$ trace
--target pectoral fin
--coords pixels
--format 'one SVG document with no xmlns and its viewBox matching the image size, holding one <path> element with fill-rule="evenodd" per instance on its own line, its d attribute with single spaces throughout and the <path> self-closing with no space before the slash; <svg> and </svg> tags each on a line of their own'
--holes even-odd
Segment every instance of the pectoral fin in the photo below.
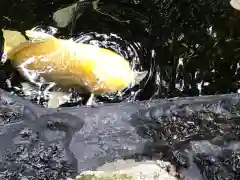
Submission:
<svg viewBox="0 0 240 180">
<path fill-rule="evenodd" d="M 31 30 L 26 30 L 25 32 L 26 36 L 30 39 L 30 41 L 34 43 L 38 43 L 45 42 L 49 40 L 56 39 L 55 37 L 51 35 L 44 32 L 37 31 Z"/>
<path fill-rule="evenodd" d="M 134 71 L 133 74 L 134 78 L 134 82 L 132 84 L 133 86 L 138 84 L 145 78 L 148 73 L 148 71 L 144 71 L 138 72 L 140 71 Z"/>
<path fill-rule="evenodd" d="M 86 104 L 86 106 L 91 106 L 93 104 L 94 94 L 92 92 Z"/>
</svg>

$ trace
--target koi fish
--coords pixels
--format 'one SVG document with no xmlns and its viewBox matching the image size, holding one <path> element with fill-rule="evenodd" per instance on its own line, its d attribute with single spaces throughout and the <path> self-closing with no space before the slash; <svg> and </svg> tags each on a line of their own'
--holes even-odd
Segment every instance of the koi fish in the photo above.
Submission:
<svg viewBox="0 0 240 180">
<path fill-rule="evenodd" d="M 118 54 L 110 50 L 104 48 L 100 48 L 93 45 L 77 43 L 70 39 L 68 40 L 56 38 L 52 35 L 42 32 L 32 30 L 28 30 L 25 32 L 29 40 L 21 43 L 10 50 L 6 50 L 7 52 L 8 59 L 10 59 L 13 65 L 25 78 L 31 82 L 35 82 L 31 75 L 34 73 L 39 75 L 49 82 L 53 82 L 53 86 L 59 86 L 63 88 L 68 88 L 73 87 L 82 92 L 88 92 L 92 94 L 87 104 L 89 106 L 92 102 L 93 95 L 99 95 L 105 93 L 119 92 L 129 86 L 134 86 L 144 79 L 147 74 L 147 71 L 137 72 L 139 71 L 133 71 L 128 61 Z"/>
</svg>

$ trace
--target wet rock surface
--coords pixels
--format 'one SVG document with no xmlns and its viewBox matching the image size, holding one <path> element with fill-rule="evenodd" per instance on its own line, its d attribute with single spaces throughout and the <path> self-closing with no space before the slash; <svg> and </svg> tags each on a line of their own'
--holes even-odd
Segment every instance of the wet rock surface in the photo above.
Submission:
<svg viewBox="0 0 240 180">
<path fill-rule="evenodd" d="M 6 107 L 0 109 L 3 114 L 6 108 L 11 115 L 12 121 L 7 121 L 8 117 L 4 117 L 6 124 L 2 125 L 0 153 L 1 158 L 0 167 L 0 177 L 6 179 L 65 179 L 69 177 L 73 178 L 82 171 L 95 170 L 102 165 L 117 159 L 130 158 L 141 160 L 141 156 L 150 159 L 160 159 L 171 162 L 178 172 L 180 177 L 187 180 L 228 179 L 239 179 L 239 113 L 240 95 L 236 94 L 191 98 L 182 98 L 167 100 L 159 100 L 146 102 L 111 104 L 107 106 L 89 107 L 79 107 L 55 109 L 44 109 L 36 106 L 20 98 L 1 91 L 1 105 Z"/>
<path fill-rule="evenodd" d="M 118 111 L 107 114 L 99 108 L 89 108 L 78 110 L 69 111 L 70 113 L 64 111 L 56 112 L 56 110 L 47 110 L 34 106 L 30 103 L 22 100 L 16 96 L 10 96 L 1 90 L 1 97 L 10 111 L 17 111 L 15 106 L 20 105 L 18 112 L 21 116 L 14 118 L 15 122 L 10 122 L 3 127 L 3 132 L 0 136 L 1 147 L 0 148 L 1 159 L 0 166 L 0 178 L 7 179 L 19 179 L 23 178 L 34 179 L 65 179 L 68 177 L 74 178 L 78 173 L 84 170 L 93 169 L 106 162 L 124 156 L 130 156 L 135 153 L 141 153 L 148 139 L 140 137 L 132 126 L 122 119 L 123 116 L 117 116 Z M 74 111 L 79 114 L 74 115 Z"/>
<path fill-rule="evenodd" d="M 75 129 L 53 122 L 42 122 L 33 128 L 27 121 L 28 120 L 24 108 L 24 102 L 20 100 L 5 96 L 7 94 L 1 94 L 1 100 L 11 113 L 19 114 L 19 116 L 12 116 L 13 121 L 8 121 L 8 123 L 2 126 L 2 132 L 0 136 L 1 145 L 0 148 L 1 157 L 0 166 L 0 179 L 66 179 L 66 177 L 76 175 L 77 164 L 70 151 L 69 152 L 68 144 L 71 139 L 71 135 L 69 129 Z M 4 114 L 4 109 L 0 111 Z M 39 119 L 30 119 L 34 121 Z M 46 134 L 48 138 L 45 138 Z"/>
<path fill-rule="evenodd" d="M 239 99 L 238 101 L 239 96 L 232 95 L 232 99 L 224 98 L 224 97 L 214 100 L 210 98 L 203 101 L 197 101 L 200 99 L 193 99 L 189 102 L 173 101 L 167 105 L 154 107 L 138 111 L 134 118 L 133 122 L 140 122 L 137 126 L 138 132 L 146 137 L 151 137 L 155 140 L 151 148 L 151 154 L 160 153 L 162 158 L 173 162 L 186 176 L 184 168 L 193 169 L 196 164 L 202 175 L 203 179 L 239 179 L 239 171 L 237 170 L 239 165 Z"/>
</svg>

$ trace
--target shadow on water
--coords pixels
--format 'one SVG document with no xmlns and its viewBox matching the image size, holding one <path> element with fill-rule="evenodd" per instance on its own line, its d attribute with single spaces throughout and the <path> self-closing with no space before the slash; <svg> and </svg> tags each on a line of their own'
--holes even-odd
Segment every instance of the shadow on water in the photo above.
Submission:
<svg viewBox="0 0 240 180">
<path fill-rule="evenodd" d="M 58 29 L 57 37 L 72 38 L 79 42 L 92 44 L 111 49 L 120 54 L 130 61 L 136 70 L 149 70 L 148 77 L 137 87 L 130 89 L 124 94 L 123 99 L 104 97 L 98 97 L 99 101 L 108 102 L 118 102 L 124 100 L 143 100 L 181 96 L 194 96 L 212 94 L 221 94 L 238 92 L 239 88 L 239 49 L 238 51 L 240 33 L 238 25 L 239 23 L 239 13 L 232 9 L 228 1 L 197 1 L 185 0 L 180 2 L 175 0 L 153 1 L 119 1 L 114 3 L 104 0 L 97 3 L 95 7 L 88 1 L 79 1 L 75 19 L 66 27 Z M 4 28 L 22 31 L 38 26 L 46 29 L 49 26 L 57 26 L 52 17 L 54 12 L 75 2 L 51 1 L 42 1 L 39 3 L 36 1 L 26 1 L 19 3 L 9 2 L 1 2 L 2 24 Z M 24 80 L 15 75 L 12 80 L 16 84 Z M 6 73 L 5 67 L 0 70 L 8 79 L 12 71 Z M 5 84 L 0 87 L 4 88 Z"/>
</svg>

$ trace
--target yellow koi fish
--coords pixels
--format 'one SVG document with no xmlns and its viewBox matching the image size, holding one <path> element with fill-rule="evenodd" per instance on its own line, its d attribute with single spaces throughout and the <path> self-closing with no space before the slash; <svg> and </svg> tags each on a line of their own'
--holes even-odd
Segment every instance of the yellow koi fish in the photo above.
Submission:
<svg viewBox="0 0 240 180">
<path fill-rule="evenodd" d="M 59 39 L 49 34 L 32 30 L 26 30 L 26 36 L 30 39 L 15 46 L 11 49 L 6 49 L 7 56 L 11 61 L 13 65 L 24 77 L 31 82 L 33 82 L 31 75 L 31 73 L 35 73 L 39 75 L 49 82 L 53 82 L 54 84 L 63 88 L 68 88 L 73 87 L 83 92 L 89 92 L 92 94 L 90 100 L 87 104 L 91 104 L 91 99 L 93 98 L 93 94 L 97 95 L 105 93 L 119 92 L 129 86 L 137 84 L 147 75 L 147 71 L 139 72 L 132 70 L 128 61 L 123 58 L 123 57 L 112 51 L 104 48 L 100 48 L 92 45 L 76 43 L 72 40 Z"/>
</svg>

